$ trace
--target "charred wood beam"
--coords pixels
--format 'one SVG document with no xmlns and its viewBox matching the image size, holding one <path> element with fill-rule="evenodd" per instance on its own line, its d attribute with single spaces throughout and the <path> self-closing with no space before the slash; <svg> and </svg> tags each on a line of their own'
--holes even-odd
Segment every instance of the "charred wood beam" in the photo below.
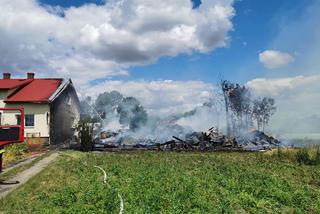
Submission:
<svg viewBox="0 0 320 214">
<path fill-rule="evenodd" d="M 173 136 L 172 135 L 173 138 L 183 143 L 185 143 L 187 142 L 177 137 Z"/>
</svg>

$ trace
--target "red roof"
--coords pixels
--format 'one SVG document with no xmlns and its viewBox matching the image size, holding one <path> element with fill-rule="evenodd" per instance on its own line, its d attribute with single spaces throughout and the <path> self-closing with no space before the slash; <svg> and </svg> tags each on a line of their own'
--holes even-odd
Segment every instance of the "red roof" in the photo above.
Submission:
<svg viewBox="0 0 320 214">
<path fill-rule="evenodd" d="M 16 88 L 20 86 L 24 85 L 32 81 L 32 79 L 0 79 L 0 89 L 11 89 Z"/>
<path fill-rule="evenodd" d="M 7 99 L 3 101 L 5 102 L 35 102 L 37 103 L 48 102 L 51 96 L 58 88 L 62 81 L 62 79 L 29 79 L 27 84 L 25 85 L 19 86 L 17 91 L 7 97 Z M 0 81 L 0 89 L 4 87 L 1 85 L 3 81 Z"/>
</svg>

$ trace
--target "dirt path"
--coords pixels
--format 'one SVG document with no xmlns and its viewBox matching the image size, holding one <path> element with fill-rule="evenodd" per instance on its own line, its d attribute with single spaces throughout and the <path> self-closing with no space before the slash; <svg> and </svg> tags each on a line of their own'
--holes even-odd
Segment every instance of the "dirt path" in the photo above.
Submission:
<svg viewBox="0 0 320 214">
<path fill-rule="evenodd" d="M 58 153 L 54 153 L 49 156 L 44 158 L 38 162 L 33 166 L 18 174 L 8 181 L 7 182 L 13 181 L 17 181 L 20 183 L 8 185 L 4 184 L 0 184 L 0 199 L 5 197 L 8 194 L 21 185 L 25 183 L 31 178 L 40 172 L 45 168 L 59 156 L 59 154 Z"/>
</svg>

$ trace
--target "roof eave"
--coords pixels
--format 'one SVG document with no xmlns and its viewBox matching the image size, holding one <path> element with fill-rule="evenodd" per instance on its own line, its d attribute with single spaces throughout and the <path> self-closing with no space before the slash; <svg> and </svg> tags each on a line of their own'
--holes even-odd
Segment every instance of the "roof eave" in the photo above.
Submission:
<svg viewBox="0 0 320 214">
<path fill-rule="evenodd" d="M 52 102 L 66 89 L 69 84 L 71 84 L 71 80 L 69 79 L 63 79 L 60 85 L 53 94 L 49 97 L 48 102 Z"/>
<path fill-rule="evenodd" d="M 32 101 L 16 101 L 4 100 L 5 103 L 26 103 L 41 104 L 46 104 L 50 102 L 47 100 L 40 100 L 36 101 L 38 100 Z"/>
</svg>

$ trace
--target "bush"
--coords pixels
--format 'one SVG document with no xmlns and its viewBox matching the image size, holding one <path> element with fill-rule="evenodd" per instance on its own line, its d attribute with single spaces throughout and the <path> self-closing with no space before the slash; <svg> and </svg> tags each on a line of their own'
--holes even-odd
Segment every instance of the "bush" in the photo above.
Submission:
<svg viewBox="0 0 320 214">
<path fill-rule="evenodd" d="M 81 147 L 81 151 L 92 151 L 93 149 L 92 131 L 88 123 L 84 121 L 80 121 L 78 125 L 77 129 L 79 132 Z"/>
<path fill-rule="evenodd" d="M 277 155 L 279 159 L 282 159 L 284 155 L 284 153 L 280 147 L 278 147 L 277 151 Z"/>
<path fill-rule="evenodd" d="M 301 164 L 311 164 L 312 162 L 312 161 L 309 154 L 307 149 L 305 148 L 301 148 L 303 149 L 299 149 L 296 155 L 296 160 Z"/>
<path fill-rule="evenodd" d="M 320 164 L 320 146 L 318 146 L 317 149 L 316 153 L 315 160 L 314 159 L 315 164 Z"/>
<path fill-rule="evenodd" d="M 4 166 L 5 166 L 12 163 L 20 160 L 23 159 L 26 154 L 27 154 L 28 150 L 26 143 L 15 143 L 17 144 L 13 144 L 5 146 L 5 152 L 3 157 L 4 159 L 4 163 L 3 161 Z"/>
<path fill-rule="evenodd" d="M 26 139 L 26 145 L 29 152 L 40 152 L 45 150 L 44 144 L 44 140 L 39 137 L 31 137 Z"/>
</svg>

